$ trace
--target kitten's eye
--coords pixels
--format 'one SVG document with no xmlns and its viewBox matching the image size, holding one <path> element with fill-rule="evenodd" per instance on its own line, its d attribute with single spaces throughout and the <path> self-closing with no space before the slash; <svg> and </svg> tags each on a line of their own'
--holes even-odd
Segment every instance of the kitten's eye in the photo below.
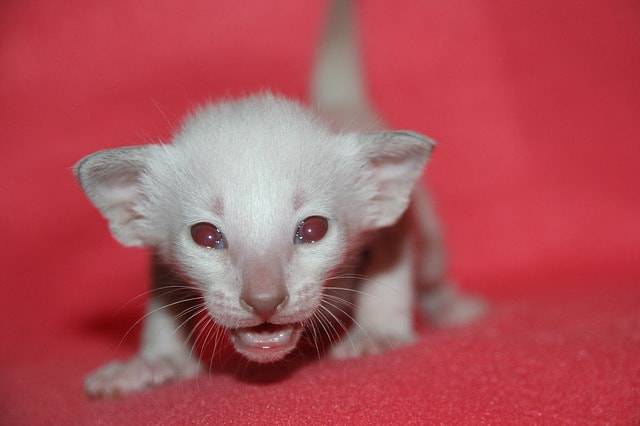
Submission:
<svg viewBox="0 0 640 426">
<path fill-rule="evenodd" d="M 298 227 L 297 227 L 294 239 L 294 243 L 298 244 L 301 243 L 313 243 L 322 239 L 325 235 L 328 229 L 328 222 L 326 218 L 319 216 L 310 216 L 299 223 Z"/>
<path fill-rule="evenodd" d="M 194 242 L 199 245 L 204 247 L 216 249 L 222 249 L 227 248 L 226 238 L 222 232 L 217 227 L 210 223 L 204 222 L 194 224 L 191 228 L 191 235 Z"/>
</svg>

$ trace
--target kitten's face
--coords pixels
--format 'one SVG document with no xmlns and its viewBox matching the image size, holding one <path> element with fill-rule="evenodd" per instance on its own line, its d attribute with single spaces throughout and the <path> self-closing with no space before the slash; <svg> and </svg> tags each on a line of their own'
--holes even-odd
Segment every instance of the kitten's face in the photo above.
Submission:
<svg viewBox="0 0 640 426">
<path fill-rule="evenodd" d="M 344 261 L 362 232 L 393 224 L 406 208 L 410 193 L 431 148 L 431 142 L 418 135 L 404 132 L 369 135 L 337 135 L 330 132 L 309 113 L 296 104 L 270 96 L 258 96 L 243 101 L 219 104 L 202 110 L 187 121 L 171 145 L 138 147 L 105 151 L 86 157 L 76 167 L 76 172 L 86 193 L 108 220 L 114 236 L 126 245 L 151 245 L 167 263 L 175 265 L 190 284 L 200 287 L 210 313 L 217 323 L 229 329 L 236 349 L 250 359 L 266 363 L 282 358 L 296 346 L 303 322 L 313 316 L 320 304 L 324 284 Z"/>
<path fill-rule="evenodd" d="M 241 191 L 241 200 L 221 190 L 210 196 L 211 202 L 200 205 L 193 203 L 180 203 L 171 219 L 169 238 L 162 242 L 164 250 L 192 282 L 202 289 L 210 313 L 217 323 L 230 329 L 237 349 L 251 359 L 258 361 L 267 361 L 279 358 L 296 346 L 302 323 L 312 316 L 320 301 L 324 282 L 342 259 L 349 239 L 342 211 L 330 201 L 316 202 L 312 199 L 300 204 L 296 202 L 295 190 L 287 185 L 274 183 L 271 188 L 262 188 L 254 193 L 247 187 L 240 185 L 231 191 Z M 326 233 L 320 240 L 310 243 L 296 243 L 297 228 L 308 217 L 322 217 L 328 225 Z M 282 296 L 272 312 L 257 312 L 250 303 L 251 293 L 257 291 L 269 293 L 280 292 Z M 203 241 L 193 231 L 204 227 L 205 231 L 215 229 L 213 233 L 218 242 L 202 245 Z M 281 326 L 266 328 L 255 328 L 266 322 Z"/>
<path fill-rule="evenodd" d="M 279 359 L 294 348 L 301 333 L 301 325 L 313 315 L 321 300 L 323 284 L 344 259 L 349 243 L 356 239 L 349 222 L 350 194 L 357 182 L 350 174 L 349 158 L 352 154 L 343 149 L 334 149 L 340 142 L 336 137 L 309 126 L 290 126 L 284 131 L 267 128 L 258 129 L 255 122 L 250 130 L 234 128 L 183 133 L 163 155 L 171 155 L 172 167 L 167 169 L 167 159 L 160 159 L 152 170 L 153 182 L 148 189 L 165 188 L 154 197 L 156 203 L 148 208 L 154 218 L 153 228 L 164 235 L 157 243 L 161 255 L 178 266 L 182 274 L 201 289 L 211 315 L 217 323 L 229 329 L 237 350 L 252 360 L 264 362 Z M 267 293 L 279 292 L 281 296 L 272 312 L 256 311 L 250 301 L 256 292 Z M 300 234 L 301 226 L 315 222 L 327 225 L 320 238 L 305 240 Z"/>
</svg>

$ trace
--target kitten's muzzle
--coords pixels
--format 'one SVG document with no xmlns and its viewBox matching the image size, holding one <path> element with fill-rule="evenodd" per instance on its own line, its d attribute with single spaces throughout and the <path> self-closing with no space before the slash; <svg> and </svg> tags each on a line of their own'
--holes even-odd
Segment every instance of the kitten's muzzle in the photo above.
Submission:
<svg viewBox="0 0 640 426">
<path fill-rule="evenodd" d="M 253 275 L 250 280 L 245 281 L 240 295 L 239 302 L 244 309 L 261 319 L 263 323 L 255 326 L 230 329 L 231 340 L 236 350 L 250 360 L 257 362 L 272 362 L 281 359 L 295 348 L 301 334 L 301 326 L 296 323 L 273 324 L 269 321 L 277 321 L 277 313 L 288 303 L 289 295 L 287 290 L 280 278 L 267 275 L 259 276 Z"/>
</svg>

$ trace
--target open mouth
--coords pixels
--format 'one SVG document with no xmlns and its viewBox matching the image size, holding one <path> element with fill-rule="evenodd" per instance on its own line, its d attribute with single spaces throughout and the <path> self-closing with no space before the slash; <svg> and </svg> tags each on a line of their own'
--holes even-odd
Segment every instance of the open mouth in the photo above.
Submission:
<svg viewBox="0 0 640 426">
<path fill-rule="evenodd" d="M 273 362 L 281 359 L 295 348 L 300 337 L 302 329 L 299 324 L 278 324 L 264 323 L 260 325 L 252 327 L 239 328 L 230 330 L 231 340 L 236 350 L 245 357 L 252 361 L 263 363 Z"/>
</svg>

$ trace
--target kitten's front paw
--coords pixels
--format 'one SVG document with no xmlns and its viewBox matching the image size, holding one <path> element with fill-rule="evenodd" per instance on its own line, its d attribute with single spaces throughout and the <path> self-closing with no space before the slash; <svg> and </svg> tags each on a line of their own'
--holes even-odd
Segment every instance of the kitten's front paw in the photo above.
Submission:
<svg viewBox="0 0 640 426">
<path fill-rule="evenodd" d="M 193 377 L 199 373 L 199 365 L 195 362 L 177 362 L 169 358 L 161 358 L 150 360 L 137 356 L 124 362 L 116 361 L 107 364 L 90 374 L 85 380 L 85 392 L 92 397 L 115 397 L 158 385 L 172 380 Z"/>
<path fill-rule="evenodd" d="M 361 330 L 357 330 L 349 333 L 339 342 L 332 346 L 329 353 L 331 358 L 336 359 L 342 359 L 353 358 L 368 355 L 373 355 L 413 343 L 417 339 L 413 333 L 393 334 L 388 335 L 367 333 Z"/>
</svg>

